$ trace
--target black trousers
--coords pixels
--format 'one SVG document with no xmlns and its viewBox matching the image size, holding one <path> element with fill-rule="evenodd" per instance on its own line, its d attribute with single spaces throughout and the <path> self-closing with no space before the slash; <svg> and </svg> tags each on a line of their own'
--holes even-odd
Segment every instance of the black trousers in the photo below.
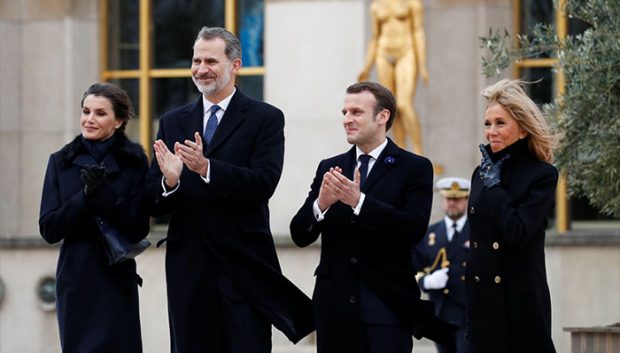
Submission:
<svg viewBox="0 0 620 353">
<path fill-rule="evenodd" d="M 367 353 L 411 353 L 413 348 L 413 342 L 411 330 L 410 328 L 402 325 L 380 324 L 364 323 L 364 328 L 367 346 L 368 348 Z"/>
<path fill-rule="evenodd" d="M 272 340 L 271 323 L 263 316 L 245 301 L 241 300 L 231 299 L 222 293 L 220 301 L 223 325 L 222 332 L 226 337 L 226 353 L 270 353 L 272 349 Z"/>
<path fill-rule="evenodd" d="M 436 343 L 437 349 L 439 353 L 470 353 L 470 347 L 469 343 L 465 339 L 466 329 L 463 327 L 458 329 L 455 333 L 455 339 L 448 344 L 440 344 Z"/>
</svg>

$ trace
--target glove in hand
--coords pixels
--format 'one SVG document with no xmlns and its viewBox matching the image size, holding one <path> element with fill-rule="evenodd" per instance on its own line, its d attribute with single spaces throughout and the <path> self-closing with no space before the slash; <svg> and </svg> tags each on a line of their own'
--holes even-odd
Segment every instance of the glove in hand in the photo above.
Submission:
<svg viewBox="0 0 620 353">
<path fill-rule="evenodd" d="M 423 277 L 423 284 L 425 289 L 430 290 L 444 289 L 448 280 L 448 274 L 449 268 L 447 267 L 435 271 Z"/>
<path fill-rule="evenodd" d="M 505 161 L 511 157 L 507 154 L 498 161 L 499 162 L 494 163 L 491 158 L 488 152 L 485 148 L 483 144 L 480 144 L 479 147 L 483 157 L 481 161 L 479 172 L 480 177 L 485 187 L 489 189 L 500 184 L 501 180 L 501 168 Z"/>
<path fill-rule="evenodd" d="M 86 196 L 90 196 L 94 194 L 100 187 L 105 179 L 106 175 L 105 167 L 101 166 L 92 165 L 88 165 L 83 167 L 80 172 L 81 176 L 85 183 L 84 192 Z"/>
</svg>

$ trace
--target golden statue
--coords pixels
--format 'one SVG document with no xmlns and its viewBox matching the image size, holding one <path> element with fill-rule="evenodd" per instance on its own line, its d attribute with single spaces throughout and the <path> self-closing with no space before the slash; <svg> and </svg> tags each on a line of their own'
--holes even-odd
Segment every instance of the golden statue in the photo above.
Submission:
<svg viewBox="0 0 620 353">
<path fill-rule="evenodd" d="M 374 63 L 376 66 L 378 81 L 393 92 L 397 102 L 398 117 L 394 122 L 393 134 L 396 143 L 403 148 L 407 148 L 407 138 L 411 139 L 414 153 L 423 154 L 420 123 L 413 105 L 413 99 L 415 95 L 418 76 L 420 74 L 425 84 L 428 85 L 428 73 L 426 65 L 426 44 L 423 26 L 423 9 L 422 0 L 372 0 L 370 11 L 372 26 L 372 38 L 369 43 L 365 66 L 363 70 L 358 76 L 359 81 L 366 81 Z"/>
</svg>

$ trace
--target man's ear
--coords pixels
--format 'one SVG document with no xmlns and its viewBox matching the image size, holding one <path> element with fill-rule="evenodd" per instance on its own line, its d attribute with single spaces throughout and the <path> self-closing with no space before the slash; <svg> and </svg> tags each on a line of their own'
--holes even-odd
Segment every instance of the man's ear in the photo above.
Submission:
<svg viewBox="0 0 620 353">
<path fill-rule="evenodd" d="M 237 58 L 233 60 L 232 65 L 232 72 L 236 74 L 240 69 L 242 65 L 242 62 L 240 58 Z"/>
<path fill-rule="evenodd" d="M 377 122 L 382 125 L 386 125 L 389 120 L 390 116 L 390 111 L 387 109 L 382 109 L 378 114 L 377 118 Z"/>
</svg>

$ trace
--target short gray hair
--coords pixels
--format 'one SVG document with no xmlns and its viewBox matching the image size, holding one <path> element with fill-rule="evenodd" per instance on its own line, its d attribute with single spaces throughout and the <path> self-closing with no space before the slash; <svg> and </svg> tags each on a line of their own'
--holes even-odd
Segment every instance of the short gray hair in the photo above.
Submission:
<svg viewBox="0 0 620 353">
<path fill-rule="evenodd" d="M 232 33 L 224 28 L 218 27 L 208 27 L 204 26 L 206 27 L 202 27 L 197 36 L 195 42 L 200 39 L 207 40 L 211 40 L 217 38 L 221 38 L 225 43 L 225 54 L 231 62 L 232 61 L 238 58 L 241 59 L 241 45 L 239 39 Z"/>
</svg>

